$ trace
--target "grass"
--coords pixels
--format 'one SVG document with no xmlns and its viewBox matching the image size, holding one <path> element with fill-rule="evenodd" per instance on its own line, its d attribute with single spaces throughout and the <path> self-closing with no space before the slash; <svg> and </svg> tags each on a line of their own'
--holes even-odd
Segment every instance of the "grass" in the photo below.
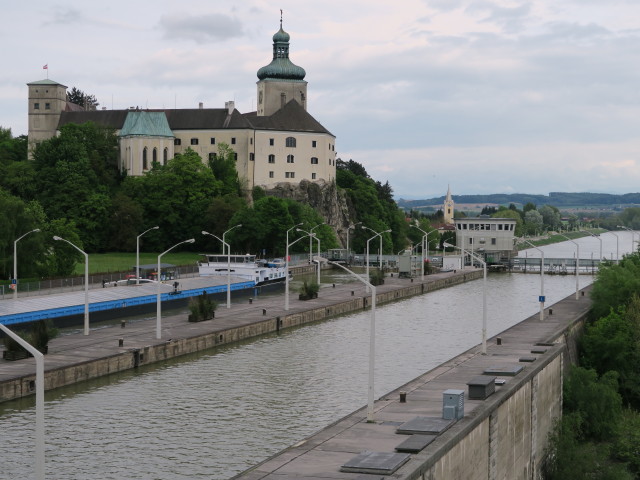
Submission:
<svg viewBox="0 0 640 480">
<path fill-rule="evenodd" d="M 136 262 L 136 253 L 119 253 L 89 254 L 89 274 L 131 271 L 135 268 Z M 178 266 L 195 264 L 200 258 L 198 254 L 191 252 L 181 252 L 171 253 L 171 252 L 164 255 L 161 260 L 162 263 L 168 263 Z M 140 265 L 157 264 L 157 258 L 160 252 L 156 253 L 140 252 Z M 74 273 L 80 275 L 84 275 L 84 262 L 82 261 L 76 264 Z"/>
<path fill-rule="evenodd" d="M 533 245 L 538 246 L 542 246 L 567 241 L 566 237 L 561 235 L 556 234 L 554 235 L 550 235 L 549 237 L 533 241 L 530 240 Z M 571 239 L 575 239 L 589 236 L 589 233 L 579 231 L 577 232 L 567 232 L 565 236 Z M 606 232 L 608 230 L 600 229 L 593 229 L 592 231 L 597 234 Z M 529 248 L 528 246 L 524 246 L 524 248 Z"/>
</svg>

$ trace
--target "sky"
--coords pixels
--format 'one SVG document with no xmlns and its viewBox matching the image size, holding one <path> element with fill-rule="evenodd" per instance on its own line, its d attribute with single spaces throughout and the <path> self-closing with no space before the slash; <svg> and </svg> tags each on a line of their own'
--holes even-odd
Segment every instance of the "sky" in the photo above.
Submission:
<svg viewBox="0 0 640 480">
<path fill-rule="evenodd" d="M 18 135 L 27 133 L 27 83 L 47 78 L 96 96 L 103 108 L 196 108 L 201 101 L 206 108 L 221 108 L 231 99 L 242 113 L 256 110 L 256 70 L 272 61 L 272 36 L 278 29 L 282 8 L 284 29 L 291 35 L 289 59 L 307 71 L 309 112 L 336 136 L 337 157 L 361 163 L 373 179 L 391 184 L 396 198 L 421 199 L 445 195 L 449 184 L 453 194 L 581 192 L 627 193 L 640 191 L 640 3 L 636 0 L 405 0 L 398 2 L 375 0 L 279 0 L 189 0 L 182 2 L 155 0 L 92 2 L 73 0 L 19 2 L 0 0 L 3 22 L 0 79 L 0 125 Z"/>
</svg>

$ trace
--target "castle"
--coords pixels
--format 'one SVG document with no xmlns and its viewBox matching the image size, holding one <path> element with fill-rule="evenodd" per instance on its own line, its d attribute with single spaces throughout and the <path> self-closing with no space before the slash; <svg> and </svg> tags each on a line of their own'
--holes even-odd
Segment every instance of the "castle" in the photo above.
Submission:
<svg viewBox="0 0 640 480">
<path fill-rule="evenodd" d="M 67 101 L 67 86 L 49 79 L 28 83 L 28 125 L 29 158 L 39 142 L 56 136 L 62 126 L 70 123 L 81 124 L 87 122 L 114 129 L 119 139 L 119 167 L 129 175 L 138 176 L 151 169 L 154 162 L 164 163 L 190 147 L 206 161 L 217 156 L 219 142 L 227 144 L 235 151 L 237 172 L 248 188 L 255 186 L 271 188 L 282 182 L 295 183 L 305 180 L 316 182 L 330 182 L 335 179 L 336 169 L 335 136 L 307 112 L 307 83 L 304 79 L 306 71 L 289 60 L 289 34 L 283 30 L 281 18 L 279 31 L 273 35 L 273 57 L 271 62 L 257 71 L 257 111 L 243 114 L 238 111 L 232 101 L 225 103 L 225 108 L 203 108 L 202 102 L 195 109 L 139 109 L 86 111 L 81 107 Z"/>
</svg>

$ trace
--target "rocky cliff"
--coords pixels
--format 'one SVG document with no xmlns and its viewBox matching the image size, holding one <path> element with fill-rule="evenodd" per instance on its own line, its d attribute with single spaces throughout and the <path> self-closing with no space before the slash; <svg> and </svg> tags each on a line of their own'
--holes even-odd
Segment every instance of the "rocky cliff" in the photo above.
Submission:
<svg viewBox="0 0 640 480">
<path fill-rule="evenodd" d="M 298 184 L 282 183 L 271 189 L 265 190 L 266 195 L 282 198 L 292 199 L 299 202 L 307 204 L 314 208 L 335 231 L 338 240 L 344 248 L 346 241 L 347 227 L 354 222 L 355 212 L 345 192 L 337 188 L 335 182 L 312 182 L 304 180 Z"/>
</svg>

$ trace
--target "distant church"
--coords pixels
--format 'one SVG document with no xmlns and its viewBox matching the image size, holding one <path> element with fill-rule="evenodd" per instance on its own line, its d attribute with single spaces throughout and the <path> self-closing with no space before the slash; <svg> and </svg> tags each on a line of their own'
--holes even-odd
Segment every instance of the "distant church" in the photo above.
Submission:
<svg viewBox="0 0 640 480">
<path fill-rule="evenodd" d="M 443 208 L 444 219 L 443 221 L 445 225 L 450 225 L 454 223 L 454 202 L 451 195 L 450 186 L 448 186 L 448 190 L 444 201 Z"/>
<path fill-rule="evenodd" d="M 281 18 L 279 31 L 273 35 L 273 57 L 271 62 L 257 71 L 257 111 L 243 114 L 236 110 L 233 101 L 225 102 L 225 108 L 204 109 L 202 102 L 197 109 L 142 109 L 84 111 L 83 107 L 67 102 L 66 86 L 49 79 L 28 83 L 28 121 L 29 159 L 39 143 L 56 135 L 62 126 L 71 123 L 80 124 L 91 121 L 98 125 L 113 128 L 118 136 L 120 148 L 119 167 L 129 175 L 138 176 L 151 169 L 154 162 L 165 164 L 176 155 L 191 147 L 206 161 L 217 156 L 219 142 L 228 144 L 236 153 L 236 167 L 240 178 L 246 180 L 247 187 L 259 186 L 271 188 L 282 182 L 298 183 L 302 180 L 317 182 L 334 180 L 336 173 L 335 136 L 307 112 L 307 86 L 305 69 L 292 63 L 289 58 L 289 34 L 283 30 Z"/>
</svg>

